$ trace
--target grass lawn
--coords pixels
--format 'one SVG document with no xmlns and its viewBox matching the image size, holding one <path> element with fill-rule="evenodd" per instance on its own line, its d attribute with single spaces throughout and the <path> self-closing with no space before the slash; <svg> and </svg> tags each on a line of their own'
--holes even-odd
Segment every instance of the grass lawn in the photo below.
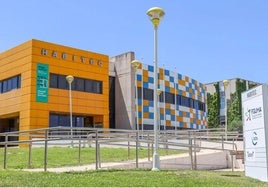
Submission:
<svg viewBox="0 0 268 188">
<path fill-rule="evenodd" d="M 55 167 L 71 166 L 95 163 L 95 148 L 91 147 L 81 148 L 80 164 L 79 161 L 79 148 L 59 147 L 52 147 L 48 149 L 48 168 Z M 111 162 L 131 160 L 135 159 L 136 155 L 136 149 L 130 149 L 130 155 L 128 155 L 128 149 L 124 148 L 101 148 L 100 150 L 101 162 Z M 8 148 L 7 153 L 7 169 L 21 169 L 28 168 L 28 156 L 29 150 L 26 148 Z M 44 168 L 44 148 L 33 148 L 32 153 L 31 168 Z M 148 149 L 139 149 L 139 158 L 147 158 L 148 154 Z M 0 169 L 3 168 L 4 154 L 4 149 L 0 147 Z M 169 150 L 167 154 L 179 154 L 184 152 L 179 151 Z M 167 155 L 166 150 L 160 149 L 159 154 L 160 156 Z"/>
<path fill-rule="evenodd" d="M 268 183 L 266 183 L 250 178 L 244 176 L 244 172 L 234 172 L 212 171 L 192 171 L 188 170 L 164 171 L 136 170 L 104 170 L 80 172 L 57 173 L 45 172 L 25 172 L 18 170 L 0 170 L 0 187 L 6 187 L 10 186 L 15 187 L 85 187 L 268 187 Z"/>
</svg>

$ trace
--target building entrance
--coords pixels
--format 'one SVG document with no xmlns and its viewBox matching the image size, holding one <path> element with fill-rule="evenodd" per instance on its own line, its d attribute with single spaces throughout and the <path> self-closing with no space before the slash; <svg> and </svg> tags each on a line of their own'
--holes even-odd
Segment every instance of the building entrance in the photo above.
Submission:
<svg viewBox="0 0 268 188">
<path fill-rule="evenodd" d="M 11 117 L 13 118 L 8 118 L 0 119 L 0 133 L 9 132 L 19 131 L 19 117 Z M 18 137 L 9 137 L 8 140 L 11 141 L 17 141 L 18 139 Z M 4 137 L 0 137 L 0 142 L 5 141 L 5 138 Z"/>
</svg>

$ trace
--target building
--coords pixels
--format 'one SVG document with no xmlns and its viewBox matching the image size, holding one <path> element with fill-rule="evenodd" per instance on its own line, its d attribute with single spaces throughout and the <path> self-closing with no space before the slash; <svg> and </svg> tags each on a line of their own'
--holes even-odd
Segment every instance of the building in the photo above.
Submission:
<svg viewBox="0 0 268 188">
<path fill-rule="evenodd" d="M 212 94 L 213 94 L 216 92 L 215 83 L 217 83 L 219 84 L 219 88 L 220 104 L 220 116 L 219 121 L 220 119 L 220 125 L 225 125 L 225 120 L 226 122 L 225 115 L 227 105 L 225 103 L 225 95 L 226 97 L 228 106 L 230 106 L 232 101 L 231 96 L 237 92 L 239 92 L 238 89 L 238 85 L 239 83 L 245 86 L 243 88 L 243 92 L 244 91 L 256 86 L 260 84 L 260 83 L 255 82 L 239 78 L 231 78 L 233 79 L 228 79 L 229 84 L 227 86 L 225 90 L 224 86 L 223 81 L 224 80 L 206 84 L 207 92 L 207 93 Z M 241 95 L 241 90 L 240 93 L 237 95 Z"/>
<path fill-rule="evenodd" d="M 115 96 L 114 100 L 116 105 L 114 107 L 115 111 L 114 122 L 116 128 L 136 129 L 137 128 L 135 120 L 136 114 L 135 88 L 137 89 L 138 99 L 138 129 L 141 130 L 153 129 L 154 110 L 153 105 L 154 68 L 152 65 L 140 64 L 136 72 L 135 72 L 130 63 L 135 57 L 134 52 L 130 52 L 110 58 L 110 74 L 114 80 Z M 159 97 L 159 122 L 161 130 L 176 129 L 205 129 L 207 126 L 207 114 L 206 86 L 198 81 L 181 74 L 165 69 L 159 67 L 159 79 L 158 86 L 160 94 Z"/>
<path fill-rule="evenodd" d="M 110 58 L 106 55 L 33 39 L 6 51 L 0 54 L 0 132 L 20 131 L 34 129 L 62 126 L 70 126 L 70 97 L 72 101 L 73 127 L 91 127 L 125 129 L 137 129 L 135 117 L 138 117 L 138 129 L 153 129 L 153 87 L 154 83 L 153 74 L 154 69 L 153 65 L 140 64 L 136 72 L 131 65 L 131 61 L 135 59 L 135 54 L 131 52 Z M 186 76 L 159 67 L 159 81 L 158 85 L 161 92 L 159 96 L 159 121 L 161 129 L 203 129 L 207 127 L 206 86 Z M 66 79 L 66 75 L 71 75 L 75 78 L 71 85 L 71 95 L 69 95 L 69 85 Z M 138 106 L 136 106 L 136 97 L 138 97 Z"/>
<path fill-rule="evenodd" d="M 72 95 L 73 127 L 91 127 L 96 126 L 105 128 L 109 128 L 109 109 L 107 108 L 109 99 L 109 56 L 101 54 L 36 40 L 31 40 L 0 54 L 0 132 L 23 130 L 52 127 L 57 126 L 70 126 L 70 108 L 68 86 L 66 79 L 67 74 L 75 77 L 72 86 Z"/>
</svg>

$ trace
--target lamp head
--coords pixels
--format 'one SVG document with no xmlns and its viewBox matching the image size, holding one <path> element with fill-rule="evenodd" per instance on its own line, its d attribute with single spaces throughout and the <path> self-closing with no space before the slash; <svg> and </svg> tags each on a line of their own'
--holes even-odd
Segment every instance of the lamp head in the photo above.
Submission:
<svg viewBox="0 0 268 188">
<path fill-rule="evenodd" d="M 131 65 L 134 69 L 136 71 L 141 63 L 141 62 L 137 60 L 133 60 L 131 63 Z"/>
<path fill-rule="evenodd" d="M 158 87 L 157 92 L 158 97 L 162 92 Z"/>
<path fill-rule="evenodd" d="M 67 77 L 66 75 L 66 79 L 69 84 L 71 84 L 73 82 L 74 78 L 72 75 L 68 75 Z"/>
<path fill-rule="evenodd" d="M 223 84 L 225 88 L 229 85 L 229 80 L 223 80 Z"/>
<path fill-rule="evenodd" d="M 147 12 L 147 14 L 149 18 L 152 22 L 155 27 L 157 27 L 159 25 L 160 21 L 163 17 L 165 14 L 164 10 L 162 8 L 158 7 L 154 7 L 150 8 Z"/>
</svg>

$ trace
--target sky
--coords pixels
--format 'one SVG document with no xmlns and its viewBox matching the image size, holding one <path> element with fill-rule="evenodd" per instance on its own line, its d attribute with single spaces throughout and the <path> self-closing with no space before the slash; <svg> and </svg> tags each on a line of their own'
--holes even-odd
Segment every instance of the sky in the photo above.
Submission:
<svg viewBox="0 0 268 188">
<path fill-rule="evenodd" d="M 160 7 L 166 12 L 158 28 L 158 66 L 186 75 L 203 83 L 209 83 L 232 78 L 240 78 L 262 83 L 268 83 L 268 0 L 262 0 L 2 0 L 0 6 L 0 53 L 31 39 L 36 39 L 81 49 L 105 54 L 111 57 L 131 51 L 135 52 L 135 58 L 146 64 L 153 65 L 154 49 L 154 33 L 153 26 L 146 14 L 147 10 L 155 6 Z"/>
</svg>

